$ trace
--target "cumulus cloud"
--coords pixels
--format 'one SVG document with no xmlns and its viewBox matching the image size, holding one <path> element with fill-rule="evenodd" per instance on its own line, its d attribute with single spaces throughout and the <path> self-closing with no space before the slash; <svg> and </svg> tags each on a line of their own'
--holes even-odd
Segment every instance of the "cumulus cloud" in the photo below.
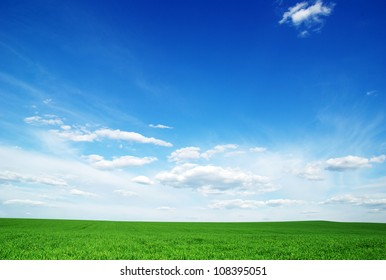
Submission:
<svg viewBox="0 0 386 280">
<path fill-rule="evenodd" d="M 33 116 L 24 118 L 24 122 L 28 124 L 37 125 L 57 125 L 55 126 L 63 125 L 63 120 L 60 118 L 54 115 L 44 115 L 44 117 L 38 116 Z"/>
<path fill-rule="evenodd" d="M 298 3 L 294 6 L 289 8 L 288 11 L 284 13 L 282 18 L 279 22 L 279 24 L 287 23 L 301 29 L 299 34 L 303 37 L 309 35 L 310 31 L 320 30 L 323 24 L 323 18 L 329 16 L 332 12 L 334 4 L 326 5 L 321 0 L 317 0 L 313 5 L 308 1 Z"/>
<path fill-rule="evenodd" d="M 5 205 L 11 205 L 28 206 L 43 206 L 47 205 L 46 203 L 39 201 L 35 200 L 21 199 L 10 199 L 12 200 L 7 200 L 2 203 Z"/>
<path fill-rule="evenodd" d="M 380 208 L 386 210 L 386 197 L 373 197 L 359 196 L 355 196 L 350 194 L 346 194 L 346 195 L 335 196 L 321 203 L 322 204 L 332 204 L 351 205 L 367 207 L 372 208 Z"/>
<path fill-rule="evenodd" d="M 172 152 L 170 156 L 168 157 L 169 161 L 174 162 L 184 162 L 192 160 L 198 159 L 201 157 L 200 148 L 198 147 L 184 147 L 186 148 L 177 149 L 176 151 Z"/>
<path fill-rule="evenodd" d="M 357 170 L 355 169 L 371 167 L 369 159 L 361 157 L 349 155 L 349 156 L 337 158 L 332 158 L 327 160 L 326 163 L 326 168 L 327 170 L 336 171 Z M 374 158 L 372 159 L 378 160 L 378 158 Z"/>
<path fill-rule="evenodd" d="M 312 164 L 308 164 L 301 170 L 294 173 L 299 177 L 312 181 L 319 181 L 324 180 L 324 178 L 322 174 L 322 168 L 320 163 L 310 163 Z"/>
<path fill-rule="evenodd" d="M 107 160 L 102 156 L 93 154 L 93 155 L 84 156 L 84 158 L 88 159 L 90 163 L 94 166 L 98 168 L 108 169 L 124 167 L 131 166 L 140 166 L 151 163 L 157 160 L 157 158 L 153 157 L 145 157 L 141 158 L 132 156 L 127 156 L 115 157 L 111 160 Z"/>
<path fill-rule="evenodd" d="M 149 124 L 149 127 L 153 128 L 164 129 L 173 129 L 173 127 L 165 125 L 159 124 L 155 125 L 153 124 Z"/>
<path fill-rule="evenodd" d="M 225 190 L 229 189 L 268 190 L 272 189 L 270 178 L 249 173 L 236 169 L 226 168 L 210 165 L 204 165 L 190 164 L 186 163 L 175 167 L 169 171 L 166 171 L 158 173 L 155 178 L 162 184 L 178 188 L 186 188 L 199 189 L 205 187 L 206 189 Z"/>
<path fill-rule="evenodd" d="M 230 209 L 235 208 L 248 209 L 252 209 L 260 207 L 268 206 L 273 207 L 289 206 L 300 205 L 305 204 L 305 202 L 300 200 L 280 199 L 266 200 L 268 201 L 252 200 L 233 199 L 231 200 L 223 200 L 217 201 L 208 206 L 211 208 L 218 209 Z"/>
<path fill-rule="evenodd" d="M 134 178 L 133 177 L 132 181 L 139 184 L 148 185 L 152 185 L 154 182 L 152 180 L 145 176 L 138 176 Z"/>
<path fill-rule="evenodd" d="M 228 150 L 233 150 L 238 148 L 238 146 L 234 144 L 226 144 L 224 145 L 218 145 L 216 146 L 212 149 L 208 150 L 205 152 L 201 154 L 201 158 L 202 157 L 206 159 L 210 159 L 213 155 L 220 153 L 223 153 Z"/>
<path fill-rule="evenodd" d="M 25 183 L 31 183 L 48 185 L 53 186 L 68 186 L 67 182 L 65 180 L 47 175 L 36 175 L 24 174 L 16 172 L 10 171 L 2 171 L 4 172 L 0 172 L 0 181 L 9 181 Z"/>
<path fill-rule="evenodd" d="M 213 148 L 201 153 L 201 149 L 198 147 L 187 147 L 179 149 L 175 151 L 168 157 L 169 161 L 178 163 L 187 162 L 194 160 L 196 160 L 202 158 L 208 160 L 212 158 L 215 154 L 225 153 L 228 150 L 233 150 L 238 148 L 238 146 L 234 144 L 226 144 L 224 145 L 218 145 Z"/>
</svg>

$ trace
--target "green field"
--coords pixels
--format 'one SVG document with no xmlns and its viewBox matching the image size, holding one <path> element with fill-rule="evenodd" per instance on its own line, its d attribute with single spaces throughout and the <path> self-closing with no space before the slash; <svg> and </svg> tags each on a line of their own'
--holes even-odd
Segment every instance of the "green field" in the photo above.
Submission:
<svg viewBox="0 0 386 280">
<path fill-rule="evenodd" d="M 178 260 L 195 259 L 208 260 L 213 259 L 222 260 L 269 259 L 278 260 L 299 259 L 303 260 L 320 259 L 363 259 L 386 259 L 386 223 L 342 223 L 318 221 L 302 222 L 268 222 L 246 223 L 182 223 L 160 222 L 121 222 L 99 221 L 47 220 L 23 219 L 0 219 L 0 259 L 14 260 L 18 259 L 27 260 L 31 259 L 48 260 L 64 259 L 77 260 L 116 260 L 120 259 L 135 260 Z"/>
</svg>

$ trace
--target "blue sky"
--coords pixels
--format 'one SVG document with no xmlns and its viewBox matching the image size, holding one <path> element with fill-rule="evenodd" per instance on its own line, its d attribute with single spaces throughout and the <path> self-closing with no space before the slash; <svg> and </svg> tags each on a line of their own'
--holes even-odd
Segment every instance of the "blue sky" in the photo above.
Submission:
<svg viewBox="0 0 386 280">
<path fill-rule="evenodd" d="M 35 1 L 0 1 L 0 217 L 178 221 L 268 221 L 287 220 L 386 221 L 386 33 L 383 1 L 336 0 L 284 1 L 67 1 L 63 3 L 39 0 Z"/>
</svg>

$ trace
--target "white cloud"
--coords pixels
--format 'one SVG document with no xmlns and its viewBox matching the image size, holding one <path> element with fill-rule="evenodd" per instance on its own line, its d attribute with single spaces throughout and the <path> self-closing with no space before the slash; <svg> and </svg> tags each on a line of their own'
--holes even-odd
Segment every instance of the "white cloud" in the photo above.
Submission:
<svg viewBox="0 0 386 280">
<path fill-rule="evenodd" d="M 149 124 L 149 127 L 153 128 L 164 129 L 173 129 L 173 127 L 165 125 L 159 124 L 155 125 L 153 124 Z"/>
<path fill-rule="evenodd" d="M 114 130 L 107 128 L 99 129 L 94 131 L 90 131 L 87 127 L 81 126 L 72 126 L 65 124 L 62 119 L 55 115 L 46 114 L 43 117 L 39 116 L 33 116 L 24 118 L 24 122 L 33 125 L 45 125 L 60 126 L 61 130 L 57 129 L 49 130 L 54 134 L 64 139 L 76 142 L 91 142 L 105 138 L 109 139 L 152 144 L 159 146 L 169 147 L 174 146 L 170 143 L 153 137 L 147 137 L 139 133 L 135 132 L 123 131 L 118 129 Z M 167 126 L 161 125 L 157 125 L 152 127 L 161 128 L 172 128 Z"/>
<path fill-rule="evenodd" d="M 45 115 L 44 118 L 40 116 L 33 116 L 24 118 L 24 122 L 28 124 L 37 125 L 56 125 L 58 126 L 63 124 L 63 120 L 60 118 L 54 115 Z"/>
<path fill-rule="evenodd" d="M 200 148 L 198 147 L 184 147 L 186 148 L 177 149 L 176 151 L 172 152 L 170 156 L 168 157 L 169 161 L 176 162 L 186 162 L 192 160 L 199 159 L 201 155 L 200 152 Z"/>
<path fill-rule="evenodd" d="M 145 176 L 138 176 L 134 178 L 133 177 L 132 181 L 139 184 L 148 185 L 152 185 L 154 182 L 152 180 Z"/>
<path fill-rule="evenodd" d="M 170 193 L 165 193 L 163 188 L 145 188 L 130 181 L 136 176 L 128 168 L 123 170 L 97 169 L 76 157 L 60 156 L 52 156 L 40 152 L 23 150 L 18 148 L 0 146 L 0 170 L 3 180 L 0 179 L 0 205 L 4 201 L 16 199 L 47 202 L 47 206 L 52 206 L 53 211 L 36 210 L 33 214 L 37 217 L 99 219 L 152 219 L 154 212 L 154 202 L 168 205 L 171 199 L 179 199 L 179 195 L 173 195 L 169 201 Z M 69 193 L 71 189 L 97 194 L 97 199 L 85 197 L 80 204 L 78 195 Z M 23 185 L 7 179 L 16 178 L 8 174 L 4 174 L 3 170 L 18 174 L 17 178 L 32 178 Z M 7 215 L 20 215 L 21 207 L 3 207 Z M 125 197 L 138 195 L 138 199 L 133 199 L 130 204 L 126 204 Z M 44 182 L 54 184 L 55 188 L 43 184 L 34 182 Z M 40 177 L 47 178 L 52 180 L 35 179 Z"/>
<path fill-rule="evenodd" d="M 249 151 L 255 153 L 259 153 L 267 151 L 267 148 L 263 147 L 252 147 L 254 148 L 250 148 Z"/>
<path fill-rule="evenodd" d="M 227 190 L 221 189 L 217 189 L 212 186 L 205 186 L 198 188 L 197 191 L 204 196 L 214 195 L 218 195 L 239 196 L 250 196 L 259 193 L 273 191 L 276 189 L 272 186 L 270 190 L 268 187 L 260 190 L 248 190 L 240 188 L 232 189 L 225 189 Z"/>
<path fill-rule="evenodd" d="M 241 189 L 267 191 L 272 189 L 269 178 L 249 173 L 236 169 L 226 168 L 210 165 L 186 164 L 188 163 L 174 167 L 172 170 L 158 173 L 155 178 L 162 184 L 178 188 L 188 188 L 197 189 L 205 187 L 207 188 L 219 190 L 236 189 Z"/>
<path fill-rule="evenodd" d="M 299 205 L 307 203 L 301 200 L 297 200 L 283 199 L 271 199 L 273 200 L 269 200 L 265 201 L 265 205 L 273 207 L 288 206 Z"/>
<path fill-rule="evenodd" d="M 176 210 L 176 208 L 167 206 L 164 206 L 156 208 L 156 210 L 165 211 L 172 211 Z"/>
<path fill-rule="evenodd" d="M 300 36 L 304 37 L 308 36 L 309 32 L 315 30 L 319 30 L 322 26 L 323 22 L 322 18 L 330 15 L 333 9 L 334 4 L 329 5 L 325 5 L 322 0 L 318 0 L 312 5 L 307 1 L 298 3 L 294 6 L 289 8 L 287 12 L 284 13 L 282 19 L 278 22 L 281 24 L 288 23 L 293 25 L 296 27 L 301 27 L 304 29 L 300 31 Z"/>
<path fill-rule="evenodd" d="M 94 193 L 84 191 L 76 189 L 71 189 L 69 192 L 70 194 L 80 196 L 91 197 L 95 197 L 98 196 Z"/>
<path fill-rule="evenodd" d="M 299 37 L 304 38 L 308 37 L 310 34 L 310 32 L 306 30 L 303 30 L 305 31 L 301 31 L 299 34 Z"/>
<path fill-rule="evenodd" d="M 25 83 L 25 82 L 5 73 L 1 72 L 0 73 L 0 80 L 4 81 L 4 82 L 17 87 L 21 89 L 30 95 L 35 96 L 33 97 L 39 98 L 44 95 L 44 92 L 39 89 L 34 87 L 29 84 Z"/>
<path fill-rule="evenodd" d="M 361 168 L 371 167 L 367 158 L 364 158 L 356 156 L 349 155 L 349 156 L 338 158 L 332 158 L 327 160 L 326 163 L 327 164 L 326 168 L 327 170 L 336 171 L 340 171 L 353 170 Z"/>
<path fill-rule="evenodd" d="M 310 21 L 321 22 L 321 16 L 329 16 L 332 11 L 332 7 L 324 6 L 322 1 L 318 0 L 314 5 L 310 5 L 308 2 L 304 2 L 298 3 L 294 6 L 289 8 L 287 12 L 284 13 L 283 17 L 279 23 L 282 24 L 290 20 L 295 25 L 299 25 L 304 22 Z"/>
<path fill-rule="evenodd" d="M 360 206 L 372 208 L 380 208 L 386 210 L 386 197 L 382 196 L 373 197 L 363 196 L 355 196 L 350 194 L 346 194 L 346 195 L 335 196 L 321 203 L 322 204 L 339 204 L 343 205 L 347 204 L 356 206 Z"/>
<path fill-rule="evenodd" d="M 308 215 L 319 214 L 320 212 L 321 211 L 316 211 L 310 210 L 308 211 L 301 211 L 300 214 L 304 215 Z"/>
<path fill-rule="evenodd" d="M 62 125 L 61 128 L 63 130 L 70 130 L 73 128 L 69 125 Z"/>
<path fill-rule="evenodd" d="M 104 157 L 100 155 L 93 154 L 91 155 L 83 156 L 83 158 L 85 158 L 89 160 L 89 162 L 94 163 L 99 161 L 103 161 L 104 159 Z"/>
<path fill-rule="evenodd" d="M 348 155 L 348 156 L 336 158 L 331 158 L 323 162 L 316 162 L 307 164 L 303 169 L 294 170 L 293 173 L 300 177 L 310 180 L 318 181 L 319 180 L 324 180 L 324 177 L 322 173 L 323 169 L 333 171 L 343 171 L 354 170 L 362 168 L 370 168 L 374 163 L 380 164 L 386 161 L 386 155 L 381 155 L 370 158 L 366 158 L 357 156 Z"/>
<path fill-rule="evenodd" d="M 60 137 L 71 141 L 78 142 L 91 142 L 95 141 L 98 137 L 98 135 L 94 133 L 86 131 L 78 130 L 71 130 L 66 128 L 62 131 L 55 130 L 51 130 L 51 132 Z"/>
<path fill-rule="evenodd" d="M 25 183 L 31 183 L 48 185 L 53 186 L 68 186 L 67 182 L 65 180 L 47 175 L 38 175 L 22 174 L 17 172 L 9 171 L 2 171 L 4 172 L 0 172 L 0 181 L 9 181 Z"/>
<path fill-rule="evenodd" d="M 280 199 L 266 200 L 268 201 L 251 200 L 233 199 L 231 200 L 223 200 L 217 201 L 213 203 L 209 206 L 210 208 L 219 209 L 230 209 L 235 208 L 248 209 L 252 209 L 260 207 L 268 206 L 273 207 L 289 206 L 300 205 L 305 204 L 305 202 L 300 200 Z"/>
<path fill-rule="evenodd" d="M 212 149 L 208 150 L 205 152 L 201 154 L 201 158 L 202 157 L 206 159 L 210 159 L 214 154 L 223 153 L 228 150 L 230 149 L 233 150 L 238 148 L 238 146 L 234 144 L 226 144 L 224 145 L 218 145 L 216 146 Z"/>
<path fill-rule="evenodd" d="M 43 206 L 47 205 L 46 203 L 39 201 L 35 200 L 21 199 L 10 199 L 12 200 L 7 200 L 2 203 L 5 205 L 12 205 L 29 206 Z"/>
<path fill-rule="evenodd" d="M 145 157 L 141 158 L 132 156 L 127 156 L 115 157 L 111 160 L 105 160 L 103 156 L 93 154 L 93 155 L 84 156 L 84 158 L 87 158 L 92 165 L 99 168 L 104 168 L 108 169 L 115 168 L 131 166 L 140 166 L 151 163 L 157 160 L 157 158 L 153 157 Z"/>
<path fill-rule="evenodd" d="M 171 143 L 158 139 L 151 137 L 146 137 L 138 133 L 134 132 L 120 131 L 122 130 L 116 129 L 118 130 L 104 129 L 100 129 L 95 131 L 95 135 L 96 134 L 100 137 L 112 139 L 117 140 L 122 140 L 135 142 L 142 143 L 148 143 L 156 145 L 161 146 L 171 147 L 173 145 Z"/>
<path fill-rule="evenodd" d="M 379 156 L 370 158 L 369 161 L 369 162 L 374 163 L 383 163 L 386 159 L 386 155 L 381 155 Z"/>
<path fill-rule="evenodd" d="M 43 102 L 45 105 L 48 105 L 52 103 L 52 99 L 50 98 L 46 98 L 48 99 L 44 99 Z"/>
<path fill-rule="evenodd" d="M 76 129 L 69 125 L 64 125 L 62 121 L 59 124 L 59 120 L 54 119 L 50 120 L 45 120 L 45 122 L 51 122 L 58 121 L 54 124 L 61 125 L 61 130 L 51 130 L 51 132 L 60 137 L 71 141 L 78 142 L 92 142 L 97 140 L 106 139 L 120 140 L 139 143 L 152 144 L 159 146 L 169 147 L 174 146 L 170 143 L 153 137 L 147 137 L 139 133 L 134 132 L 122 131 L 118 129 L 114 130 L 106 128 L 91 131 L 84 127 L 78 126 Z M 31 118 L 26 118 L 26 122 L 30 122 L 30 123 L 39 121 L 40 123 L 44 121 L 39 117 L 29 117 Z"/>
<path fill-rule="evenodd" d="M 366 96 L 377 96 L 378 95 L 378 91 L 376 90 L 370 90 L 372 91 L 367 91 L 366 94 Z"/>
<path fill-rule="evenodd" d="M 297 3 L 295 6 L 288 8 L 288 11 L 284 13 L 282 19 L 278 22 L 281 24 L 282 24 L 292 19 L 292 16 L 304 8 L 305 8 L 309 5 L 308 4 L 307 2 L 299 2 L 301 3 Z"/>
<path fill-rule="evenodd" d="M 179 149 L 175 151 L 168 157 L 169 161 L 178 163 L 187 162 L 194 160 L 196 160 L 202 158 L 208 160 L 210 159 L 216 154 L 224 153 L 228 150 L 234 150 L 238 148 L 238 146 L 234 144 L 226 144 L 224 145 L 218 145 L 213 148 L 201 153 L 201 149 L 198 147 L 187 147 Z"/>
<path fill-rule="evenodd" d="M 114 193 L 116 193 L 123 196 L 128 197 L 132 197 L 137 196 L 139 195 L 135 192 L 127 190 L 119 189 L 115 190 L 114 189 Z"/>
<path fill-rule="evenodd" d="M 324 180 L 324 178 L 322 172 L 322 168 L 320 163 L 312 163 L 308 164 L 301 170 L 294 173 L 299 177 L 312 181 L 317 181 Z"/>
</svg>

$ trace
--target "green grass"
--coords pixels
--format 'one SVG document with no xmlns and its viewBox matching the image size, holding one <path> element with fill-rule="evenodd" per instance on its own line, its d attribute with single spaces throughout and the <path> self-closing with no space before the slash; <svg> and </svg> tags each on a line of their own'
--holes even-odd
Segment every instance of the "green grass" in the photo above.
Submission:
<svg viewBox="0 0 386 280">
<path fill-rule="evenodd" d="M 197 259 L 206 260 L 215 259 L 220 260 L 269 259 L 278 260 L 299 259 L 303 260 L 342 259 L 377 259 L 386 260 L 386 224 L 380 223 L 342 223 L 318 221 L 302 222 L 269 222 L 247 223 L 181 223 L 159 222 L 121 222 L 99 221 L 47 220 L 23 219 L 0 219 L 0 259 L 13 260 L 19 259 L 26 260 L 32 259 L 45 260 L 67 259 L 74 260 L 116 260 L 120 259 L 135 260 L 174 260 Z"/>
</svg>

